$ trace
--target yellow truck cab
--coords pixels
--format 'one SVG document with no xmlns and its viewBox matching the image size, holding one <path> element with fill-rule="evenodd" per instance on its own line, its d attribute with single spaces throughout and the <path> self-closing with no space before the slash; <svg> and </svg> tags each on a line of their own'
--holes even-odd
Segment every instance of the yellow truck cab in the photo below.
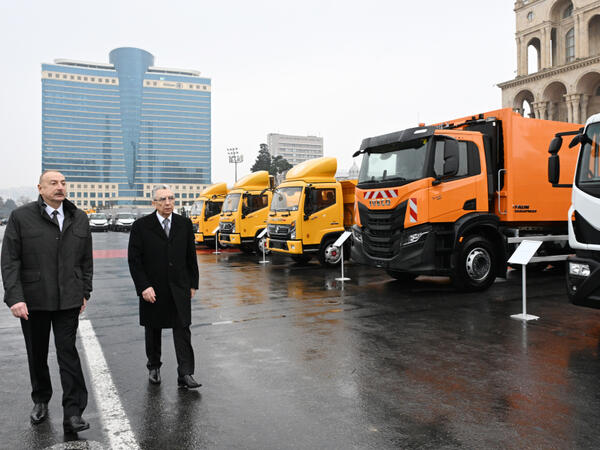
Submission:
<svg viewBox="0 0 600 450">
<path fill-rule="evenodd" d="M 223 203 L 228 192 L 226 183 L 216 183 L 207 187 L 201 192 L 193 206 L 191 212 L 191 219 L 194 226 L 196 244 L 214 245 L 215 234 L 214 231 L 219 225 L 219 219 Z"/>
<path fill-rule="evenodd" d="M 314 255 L 318 256 L 320 263 L 324 265 L 337 265 L 341 260 L 341 251 L 332 245 L 344 231 L 352 226 L 354 214 L 354 192 L 357 180 L 336 181 L 337 160 L 332 157 L 324 157 L 306 161 L 295 166 L 288 172 L 286 178 L 274 192 L 268 219 L 268 229 L 267 249 L 289 255 L 297 262 L 305 263 Z M 350 248 L 346 248 L 344 256 L 350 256 Z"/>
<path fill-rule="evenodd" d="M 262 254 L 265 238 L 258 239 L 258 234 L 265 229 L 267 218 L 272 197 L 273 177 L 266 171 L 259 171 L 250 174 L 236 182 L 232 189 L 227 195 L 219 219 L 219 244 L 227 246 L 238 247 L 246 253 L 258 252 Z"/>
</svg>

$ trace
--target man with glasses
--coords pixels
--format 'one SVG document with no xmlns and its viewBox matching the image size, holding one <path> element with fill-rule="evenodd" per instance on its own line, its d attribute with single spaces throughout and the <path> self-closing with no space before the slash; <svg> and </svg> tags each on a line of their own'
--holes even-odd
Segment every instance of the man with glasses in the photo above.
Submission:
<svg viewBox="0 0 600 450">
<path fill-rule="evenodd" d="M 130 234 L 128 250 L 128 259 L 130 271 L 140 302 L 140 325 L 145 326 L 145 343 L 150 384 L 161 384 L 160 368 L 161 364 L 161 333 L 163 328 L 172 328 L 178 368 L 178 387 L 192 389 L 202 386 L 193 379 L 194 367 L 194 355 L 191 343 L 191 301 L 198 287 L 199 277 L 194 238 L 193 226 L 190 220 L 174 213 L 175 199 L 173 192 L 167 185 L 154 186 L 152 193 L 153 203 L 156 211 L 134 222 Z"/>
</svg>

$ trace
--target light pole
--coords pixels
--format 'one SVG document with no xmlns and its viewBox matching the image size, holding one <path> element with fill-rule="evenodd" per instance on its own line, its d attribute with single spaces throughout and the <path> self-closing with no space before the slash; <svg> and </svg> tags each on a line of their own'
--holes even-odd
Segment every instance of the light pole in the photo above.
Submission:
<svg viewBox="0 0 600 450">
<path fill-rule="evenodd" d="M 243 162 L 243 155 L 238 152 L 238 148 L 234 148 L 227 148 L 229 163 L 233 163 L 235 168 L 235 182 L 237 182 L 237 164 Z"/>
</svg>

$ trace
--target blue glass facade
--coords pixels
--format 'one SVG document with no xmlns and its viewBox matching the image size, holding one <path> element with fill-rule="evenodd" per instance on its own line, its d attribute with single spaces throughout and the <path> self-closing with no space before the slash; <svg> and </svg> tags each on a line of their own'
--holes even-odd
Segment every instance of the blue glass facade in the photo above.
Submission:
<svg viewBox="0 0 600 450">
<path fill-rule="evenodd" d="M 144 50 L 133 48 L 118 48 L 109 53 L 109 64 L 59 60 L 53 64 L 42 64 L 42 170 L 53 169 L 61 171 L 72 187 L 71 197 L 95 199 L 79 206 L 126 205 L 143 205 L 148 203 L 152 185 L 163 183 L 178 187 L 178 198 L 194 198 L 192 187 L 210 184 L 211 174 L 211 80 L 194 71 L 154 67 L 154 57 Z"/>
</svg>

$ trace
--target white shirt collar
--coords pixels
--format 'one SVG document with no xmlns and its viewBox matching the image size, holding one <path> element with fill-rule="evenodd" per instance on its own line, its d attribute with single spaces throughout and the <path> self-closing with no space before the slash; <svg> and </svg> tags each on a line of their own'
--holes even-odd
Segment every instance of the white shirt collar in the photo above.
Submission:
<svg viewBox="0 0 600 450">
<path fill-rule="evenodd" d="M 169 219 L 169 224 L 172 224 L 172 213 L 166 218 L 165 218 L 158 213 L 158 211 L 156 211 L 156 215 L 158 219 L 160 224 L 163 225 L 164 220 Z"/>
<path fill-rule="evenodd" d="M 52 213 L 56 210 L 58 211 L 58 215 L 62 217 L 64 217 L 63 207 L 63 203 L 61 202 L 60 206 L 56 209 L 46 204 L 44 204 L 45 206 L 45 210 L 50 217 L 52 217 Z"/>
</svg>

